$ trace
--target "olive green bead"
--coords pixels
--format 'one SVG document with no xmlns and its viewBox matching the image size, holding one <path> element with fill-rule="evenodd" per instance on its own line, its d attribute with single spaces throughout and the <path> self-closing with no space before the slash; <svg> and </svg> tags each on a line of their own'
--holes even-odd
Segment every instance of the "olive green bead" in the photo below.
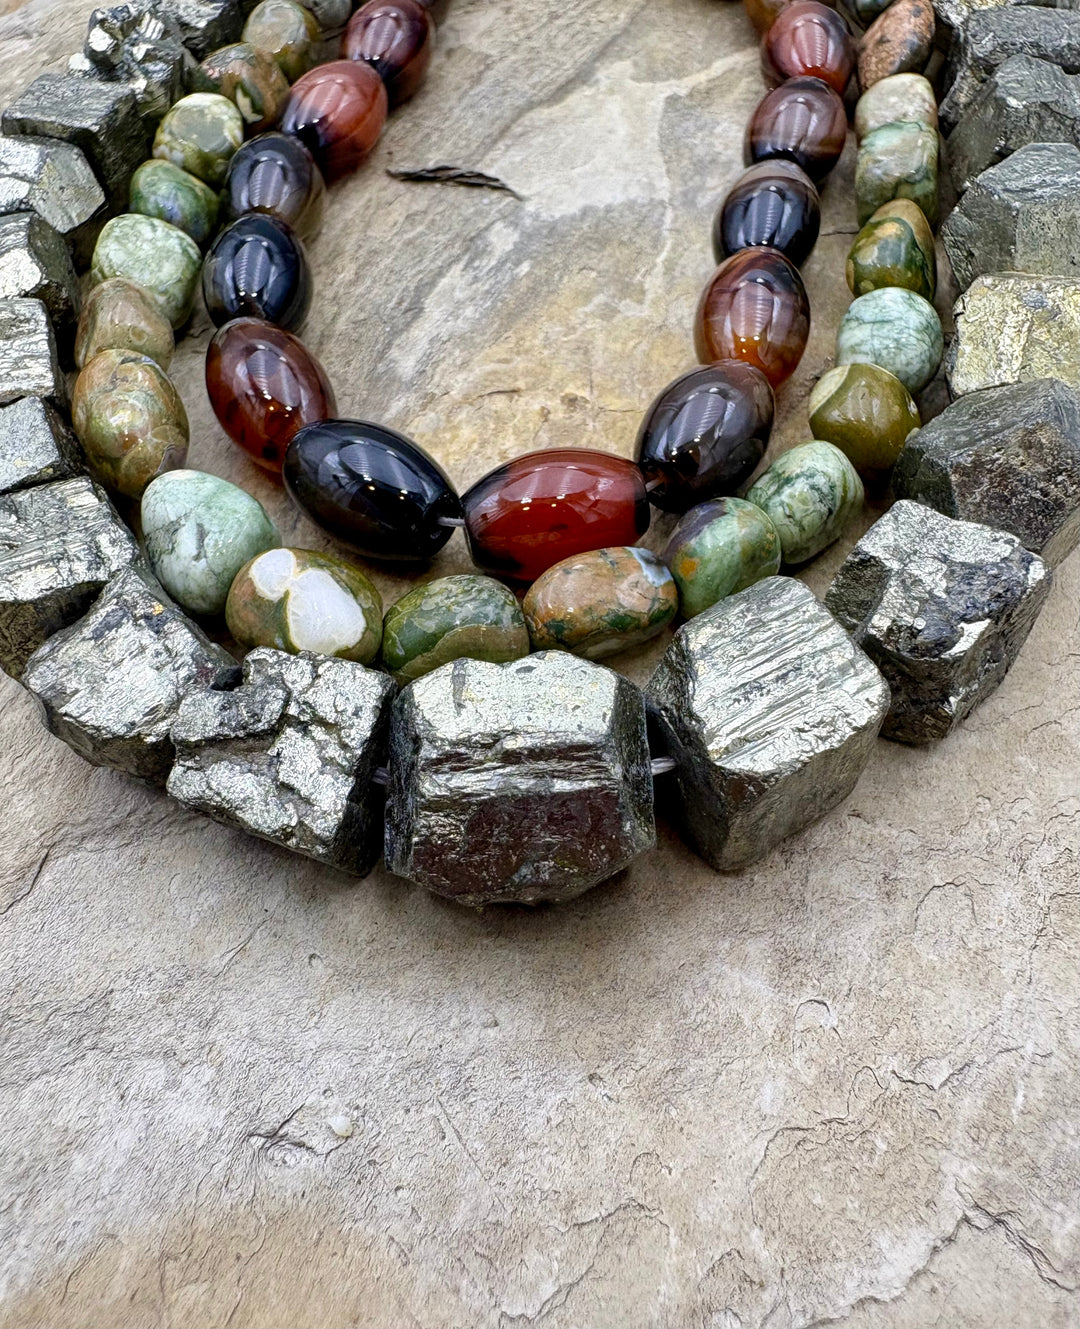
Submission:
<svg viewBox="0 0 1080 1329">
<path fill-rule="evenodd" d="M 937 220 L 938 211 L 938 133 L 926 125 L 912 122 L 893 122 L 872 130 L 861 141 L 856 158 L 855 185 L 858 223 L 861 227 L 883 204 L 898 198 L 910 199 L 920 208 L 931 225 Z"/>
<path fill-rule="evenodd" d="M 150 357 L 164 370 L 168 369 L 174 350 L 173 329 L 156 299 L 142 287 L 124 278 L 114 276 L 92 287 L 82 304 L 76 335 L 74 352 L 76 365 L 80 370 L 101 351 L 111 349 L 129 350 Z"/>
<path fill-rule="evenodd" d="M 747 494 L 747 500 L 761 508 L 768 516 L 779 535 L 784 563 L 803 564 L 837 539 L 861 509 L 864 501 L 863 485 L 853 465 L 842 451 L 829 442 L 815 439 L 795 447 L 782 454 L 758 479 Z"/>
<path fill-rule="evenodd" d="M 260 0 L 247 19 L 242 34 L 243 41 L 269 54 L 275 61 L 287 80 L 293 82 L 309 69 L 313 62 L 313 46 L 319 39 L 319 26 L 311 12 L 293 0 Z"/>
<path fill-rule="evenodd" d="M 244 140 L 244 120 L 236 104 L 227 97 L 211 92 L 195 92 L 181 99 L 172 106 L 158 126 L 153 145 L 153 156 L 169 161 L 210 185 L 220 187 L 224 180 L 230 159 Z"/>
<path fill-rule="evenodd" d="M 490 577 L 467 574 L 436 579 L 411 591 L 387 610 L 383 627 L 383 664 L 401 686 L 459 658 L 470 658 L 492 663 L 507 663 L 529 654 L 530 642 L 525 620 L 513 592 Z"/>
<path fill-rule="evenodd" d="M 902 382 L 880 366 L 860 363 L 839 366 L 825 373 L 812 390 L 809 402 L 809 423 L 815 438 L 824 439 L 841 449 L 858 470 L 866 472 L 884 472 L 894 465 L 910 432 L 920 427 L 921 421 L 916 405 Z"/>
<path fill-rule="evenodd" d="M 895 286 L 910 289 L 932 302 L 936 288 L 936 273 L 934 239 L 929 224 L 920 208 L 907 199 L 894 199 L 876 210 L 857 235 L 848 256 L 846 267 L 847 284 L 856 297 L 879 287 Z"/>
<path fill-rule="evenodd" d="M 249 132 L 255 134 L 268 130 L 277 123 L 289 93 L 288 81 L 271 54 L 247 42 L 239 42 L 220 48 L 205 59 L 195 72 L 193 82 L 196 90 L 205 93 L 217 93 L 227 98 L 236 105 Z"/>
<path fill-rule="evenodd" d="M 201 246 L 209 240 L 216 228 L 219 208 L 219 194 L 194 176 L 169 162 L 158 158 L 151 158 L 140 166 L 133 175 L 130 188 L 130 208 L 132 212 L 158 218 L 182 230 Z"/>
<path fill-rule="evenodd" d="M 937 102 L 933 87 L 926 77 L 918 73 L 904 72 L 880 79 L 864 92 L 857 102 L 854 121 L 857 138 L 861 139 L 874 130 L 895 122 L 915 122 L 936 130 L 938 123 Z"/>
<path fill-rule="evenodd" d="M 750 502 L 736 498 L 724 497 L 701 504 L 684 515 L 675 528 L 662 557 L 678 585 L 681 613 L 687 618 L 697 615 L 721 599 L 777 572 L 781 563 L 781 544 L 779 535 L 766 513 Z"/>
<path fill-rule="evenodd" d="M 157 218 L 127 212 L 108 221 L 99 235 L 91 263 L 90 280 L 92 286 L 113 277 L 122 277 L 142 287 L 154 298 L 174 329 L 183 325 L 190 313 L 201 269 L 202 258 L 198 245 L 180 229 Z"/>
</svg>

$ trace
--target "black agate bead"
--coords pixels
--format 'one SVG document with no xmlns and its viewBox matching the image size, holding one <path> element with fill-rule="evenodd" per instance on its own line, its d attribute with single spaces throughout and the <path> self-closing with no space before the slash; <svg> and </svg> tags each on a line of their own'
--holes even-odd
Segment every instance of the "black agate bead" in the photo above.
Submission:
<svg viewBox="0 0 1080 1329">
<path fill-rule="evenodd" d="M 306 315 L 311 301 L 311 282 L 307 258 L 302 244 L 289 226 L 275 218 L 260 214 L 248 214 L 234 221 L 219 234 L 205 259 L 202 275 L 203 294 L 208 313 L 217 327 L 237 317 L 253 317 L 289 330 L 297 329 Z"/>
<path fill-rule="evenodd" d="M 268 213 L 287 223 L 305 240 L 311 240 L 321 226 L 326 191 L 323 177 L 310 152 L 298 139 L 279 132 L 270 132 L 253 138 L 241 145 L 230 161 L 223 192 L 224 219 L 232 221 L 249 212 Z"/>
<path fill-rule="evenodd" d="M 820 201 L 817 189 L 803 170 L 792 162 L 775 159 L 760 162 L 748 168 L 737 180 L 718 211 L 713 226 L 713 247 L 717 262 L 745 248 L 767 246 L 780 250 L 794 264 L 801 265 L 810 254 L 818 237 L 820 222 Z"/>
</svg>

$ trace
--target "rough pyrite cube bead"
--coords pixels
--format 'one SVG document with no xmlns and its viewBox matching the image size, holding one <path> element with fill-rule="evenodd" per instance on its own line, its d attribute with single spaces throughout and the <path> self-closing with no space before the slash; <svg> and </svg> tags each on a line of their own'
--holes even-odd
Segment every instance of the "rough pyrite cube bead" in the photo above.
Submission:
<svg viewBox="0 0 1080 1329">
<path fill-rule="evenodd" d="M 27 397 L 0 408 L 0 493 L 58 480 L 74 475 L 82 469 L 80 453 L 75 437 L 56 411 L 41 398 Z"/>
<path fill-rule="evenodd" d="M 1049 591 L 1051 572 L 1042 559 L 1022 548 L 1015 536 L 974 523 L 954 520 L 917 503 L 901 499 L 863 536 L 840 569 L 827 594 L 826 605 L 882 670 L 892 690 L 892 701 L 882 730 L 883 736 L 911 744 L 926 744 L 942 738 L 998 687 L 1016 657 Z"/>
<path fill-rule="evenodd" d="M 71 247 L 77 261 L 84 264 L 89 258 L 98 224 L 104 217 L 105 195 L 83 153 L 77 146 L 55 140 L 24 137 L 0 137 L 0 213 L 35 212 L 61 235 Z"/>
<path fill-rule="evenodd" d="M 66 384 L 58 362 L 55 336 L 44 305 L 40 300 L 18 297 L 0 300 L 0 404 L 5 404 L 25 396 L 41 397 L 62 406 L 67 400 Z"/>
<path fill-rule="evenodd" d="M 676 760 L 675 779 L 689 834 L 702 857 L 718 870 L 735 870 L 755 862 L 789 835 L 807 826 L 849 795 L 868 760 L 889 702 L 888 689 L 879 672 L 802 583 L 787 577 L 770 577 L 720 602 L 680 629 L 646 689 L 646 700 Z"/>
<path fill-rule="evenodd" d="M 79 300 L 78 282 L 65 241 L 46 221 L 32 213 L 18 213 L 0 217 L 0 298 L 31 297 L 42 301 L 55 325 L 72 333 Z"/>
<path fill-rule="evenodd" d="M 1010 272 L 979 276 L 957 301 L 954 310 L 956 329 L 945 366 L 950 392 L 955 397 L 997 385 L 1055 377 L 1075 387 L 1080 386 L 1080 281 L 1073 278 L 1039 276 Z"/>
<path fill-rule="evenodd" d="M 637 854 L 655 846 L 651 773 L 642 696 L 634 685 L 612 671 L 555 650 L 500 665 L 463 658 L 411 683 L 395 703 L 392 721 L 385 850 L 387 868 L 437 893 L 470 905 L 498 902 L 532 903 L 572 898 L 626 867 Z"/>
<path fill-rule="evenodd" d="M 233 692 L 196 692 L 183 699 L 172 733 L 177 757 L 167 784 L 169 795 L 217 820 L 348 872 L 366 875 L 382 851 L 382 795 L 371 779 L 384 756 L 391 701 L 397 688 L 387 675 L 349 661 L 309 654 L 293 655 L 265 648 L 252 651 L 244 660 L 242 685 Z"/>
<path fill-rule="evenodd" d="M 118 4 L 94 10 L 91 14 L 83 50 L 86 58 L 105 78 L 126 82 L 135 95 L 140 114 L 150 122 L 160 119 L 172 104 L 183 95 L 195 63 L 183 44 L 179 28 L 146 0 L 122 0 Z"/>
<path fill-rule="evenodd" d="M 239 679 L 239 668 L 233 658 L 187 619 L 146 569 L 135 563 L 111 580 L 84 618 L 49 639 L 30 657 L 22 682 L 41 704 L 47 728 L 87 761 L 163 784 L 171 768 L 174 752 L 170 731 L 183 697 L 194 690 L 229 687 Z"/>
</svg>

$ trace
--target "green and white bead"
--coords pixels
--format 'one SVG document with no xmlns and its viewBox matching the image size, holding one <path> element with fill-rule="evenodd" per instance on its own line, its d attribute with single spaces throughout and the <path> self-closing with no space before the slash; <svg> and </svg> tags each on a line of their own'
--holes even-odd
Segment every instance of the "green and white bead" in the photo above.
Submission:
<svg viewBox="0 0 1080 1329">
<path fill-rule="evenodd" d="M 908 289 L 887 287 L 870 291 L 854 300 L 841 320 L 836 343 L 838 364 L 867 363 L 879 365 L 899 379 L 910 393 L 917 393 L 934 377 L 942 357 L 944 346 L 941 324 L 934 307 L 923 297 Z"/>
<path fill-rule="evenodd" d="M 529 655 L 530 643 L 524 616 L 512 591 L 494 579 L 479 575 L 467 574 L 436 579 L 411 591 L 387 610 L 383 626 L 383 664 L 401 686 L 457 659 L 466 658 L 501 664 Z"/>
<path fill-rule="evenodd" d="M 884 125 L 869 132 L 860 143 L 856 160 L 855 185 L 858 223 L 861 227 L 883 204 L 898 198 L 908 198 L 919 207 L 932 225 L 936 221 L 938 213 L 938 132 L 923 124 L 903 121 Z"/>
<path fill-rule="evenodd" d="M 183 325 L 190 313 L 201 269 L 202 258 L 198 245 L 180 229 L 160 219 L 128 212 L 112 219 L 101 230 L 92 258 L 90 280 L 92 286 L 111 278 L 121 277 L 141 287 L 153 296 L 174 329 Z"/>
<path fill-rule="evenodd" d="M 936 131 L 938 123 L 937 102 L 933 87 L 926 77 L 917 73 L 906 72 L 888 76 L 877 81 L 864 92 L 857 102 L 854 120 L 857 138 L 861 140 L 876 129 L 897 122 L 918 123 Z"/>
<path fill-rule="evenodd" d="M 187 234 L 200 246 L 208 241 L 216 229 L 220 195 L 194 176 L 165 160 L 152 158 L 141 165 L 133 175 L 130 188 L 130 210 L 135 213 L 158 218 L 171 224 Z"/>
<path fill-rule="evenodd" d="M 245 41 L 222 47 L 209 55 L 195 71 L 193 83 L 198 92 L 221 94 L 235 104 L 250 132 L 254 134 L 268 129 L 277 123 L 289 93 L 289 83 L 272 55 Z"/>
<path fill-rule="evenodd" d="M 678 587 L 681 612 L 686 619 L 697 615 L 718 601 L 778 571 L 782 554 L 780 538 L 768 515 L 754 504 L 737 498 L 724 497 L 701 504 L 684 515 L 671 535 L 663 557 Z"/>
<path fill-rule="evenodd" d="M 879 287 L 896 286 L 912 290 L 928 300 L 933 300 L 936 287 L 936 270 L 934 237 L 922 210 L 907 199 L 895 199 L 877 209 L 857 234 L 847 259 L 846 270 L 847 284 L 856 297 Z"/>
<path fill-rule="evenodd" d="M 319 26 L 311 12 L 293 0 L 260 0 L 247 19 L 242 34 L 243 41 L 269 54 L 275 61 L 287 80 L 293 82 L 309 69 L 313 62 L 313 48 L 319 37 Z"/>
<path fill-rule="evenodd" d="M 146 489 L 141 500 L 141 523 L 146 554 L 155 575 L 167 591 L 182 607 L 196 614 L 219 615 L 224 611 L 229 590 L 241 567 L 258 554 L 281 544 L 278 532 L 259 502 L 244 490 L 216 476 L 182 468 L 157 476 Z"/>
<path fill-rule="evenodd" d="M 235 103 L 218 93 L 195 92 L 177 101 L 160 122 L 154 139 L 153 156 L 168 161 L 214 187 L 220 187 L 224 180 L 230 160 L 244 139 L 244 120 Z"/>
<path fill-rule="evenodd" d="M 382 602 L 375 585 L 355 566 L 328 555 L 304 549 L 274 548 L 256 556 L 239 571 L 228 593 L 225 609 L 227 627 L 237 641 L 247 647 L 267 646 L 291 653 L 309 651 L 368 664 L 378 655 L 382 634 Z"/>
<path fill-rule="evenodd" d="M 129 350 L 150 357 L 164 370 L 168 369 L 174 350 L 173 329 L 156 299 L 142 287 L 124 278 L 114 276 L 92 287 L 83 302 L 75 340 L 75 363 L 80 370 L 101 351 L 111 349 Z"/>
<path fill-rule="evenodd" d="M 908 435 L 921 424 L 918 410 L 906 388 L 894 375 L 876 365 L 858 363 L 839 366 L 825 373 L 811 391 L 809 402 L 809 423 L 815 438 L 823 439 L 840 448 L 859 471 L 878 472 L 890 469 L 898 458 Z"/>
<path fill-rule="evenodd" d="M 841 450 L 829 442 L 815 439 L 795 447 L 780 456 L 758 479 L 747 494 L 747 500 L 761 508 L 768 516 L 779 535 L 784 563 L 803 564 L 836 540 L 861 509 L 864 501 L 863 485 L 853 465 Z"/>
</svg>

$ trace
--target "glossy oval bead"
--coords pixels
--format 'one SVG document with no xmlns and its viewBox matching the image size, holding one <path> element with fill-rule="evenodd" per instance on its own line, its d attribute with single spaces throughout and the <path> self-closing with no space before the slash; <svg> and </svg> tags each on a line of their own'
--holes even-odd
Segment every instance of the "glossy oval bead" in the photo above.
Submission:
<svg viewBox="0 0 1080 1329">
<path fill-rule="evenodd" d="M 847 133 L 847 117 L 842 98 L 827 84 L 818 78 L 795 78 L 768 92 L 758 104 L 747 126 L 743 156 L 747 164 L 778 158 L 793 161 L 816 183 L 824 179 L 841 158 Z"/>
<path fill-rule="evenodd" d="M 702 504 L 687 512 L 675 528 L 662 556 L 678 586 L 681 612 L 686 619 L 696 616 L 720 600 L 778 571 L 781 563 L 781 546 L 779 536 L 767 515 L 752 503 L 733 497 L 722 497 Z"/>
<path fill-rule="evenodd" d="M 791 78 L 806 76 L 821 78 L 839 94 L 843 94 L 855 67 L 856 47 L 846 22 L 839 13 L 816 0 L 796 0 L 781 11 L 762 40 L 761 53 L 762 70 L 767 81 L 778 85 Z"/>
<path fill-rule="evenodd" d="M 747 494 L 747 499 L 767 514 L 780 539 L 783 562 L 792 565 L 804 563 L 839 538 L 861 509 L 864 501 L 864 486 L 851 462 L 839 448 L 824 440 L 811 440 L 786 451 L 761 475 Z"/>
<path fill-rule="evenodd" d="M 702 295 L 695 320 L 695 346 L 698 359 L 704 363 L 739 358 L 761 370 L 774 389 L 794 372 L 805 350 L 810 328 L 810 306 L 798 269 L 778 251 L 758 247 L 731 256 L 718 267 Z"/>
<path fill-rule="evenodd" d="M 738 360 L 726 360 L 692 370 L 672 382 L 654 400 L 644 418 L 637 437 L 636 456 L 652 504 L 665 511 L 682 513 L 706 499 L 735 492 L 752 474 L 766 450 L 773 420 L 774 396 L 767 379 L 758 368 Z"/>
<path fill-rule="evenodd" d="M 525 453 L 478 480 L 461 498 L 471 555 L 478 566 L 515 580 L 532 581 L 562 559 L 594 549 L 635 543 L 648 528 L 650 515 L 644 481 L 638 468 L 626 459 L 595 450 L 564 448 Z"/>
<path fill-rule="evenodd" d="M 938 125 L 937 99 L 933 87 L 927 78 L 921 74 L 908 72 L 892 75 L 879 81 L 863 92 L 856 104 L 854 122 L 856 134 L 860 140 L 875 129 L 897 121 L 919 123 L 936 130 Z"/>
<path fill-rule="evenodd" d="M 193 93 L 176 102 L 161 120 L 154 138 L 153 156 L 169 161 L 212 186 L 219 187 L 224 180 L 230 159 L 244 140 L 244 122 L 239 110 L 231 100 L 217 93 Z"/>
<path fill-rule="evenodd" d="M 927 126 L 913 123 L 896 122 L 871 131 L 861 141 L 856 159 L 855 186 L 858 222 L 861 227 L 879 207 L 895 199 L 909 199 L 919 207 L 932 225 L 938 216 L 938 133 Z"/>
<path fill-rule="evenodd" d="M 368 63 L 340 60 L 312 69 L 293 85 L 281 119 L 282 132 L 296 136 L 312 153 L 328 180 L 333 180 L 355 169 L 376 144 L 385 122 L 388 106 L 387 92 L 381 79 Z"/>
<path fill-rule="evenodd" d="M 322 175 L 310 152 L 298 139 L 279 132 L 271 132 L 249 140 L 236 153 L 230 162 L 223 193 L 224 216 L 227 221 L 233 221 L 244 214 L 254 212 L 273 216 L 289 225 L 304 239 L 312 239 L 322 224 L 326 190 Z"/>
<path fill-rule="evenodd" d="M 128 212 L 113 218 L 105 224 L 98 238 L 91 263 L 90 280 L 92 286 L 113 277 L 121 277 L 142 287 L 154 298 L 174 329 L 183 325 L 190 314 L 202 261 L 201 252 L 191 237 L 172 225 L 157 218 Z"/>
<path fill-rule="evenodd" d="M 103 350 L 83 368 L 76 381 L 72 397 L 72 425 L 92 468 L 109 489 L 137 499 L 155 476 L 185 464 L 190 429 L 183 403 L 165 372 L 155 361 L 129 350 Z"/>
<path fill-rule="evenodd" d="M 308 9 L 292 0 L 260 0 L 246 19 L 242 34 L 242 40 L 272 56 L 287 81 L 293 82 L 309 69 L 313 61 L 313 48 L 319 37 L 319 26 L 314 16 Z"/>
<path fill-rule="evenodd" d="M 307 258 L 303 246 L 291 229 L 277 218 L 252 213 L 231 223 L 218 235 L 203 264 L 202 282 L 204 301 L 210 318 L 218 327 L 236 317 L 253 317 L 289 329 L 296 329 L 306 316 L 311 301 L 311 282 Z"/>
<path fill-rule="evenodd" d="M 382 603 L 378 590 L 361 569 L 343 560 L 311 550 L 280 547 L 259 554 L 239 570 L 228 592 L 225 608 L 226 626 L 239 643 L 248 647 L 268 647 L 290 653 L 309 651 L 368 664 L 377 657 L 382 635 Z"/>
<path fill-rule="evenodd" d="M 366 62 L 376 70 L 386 85 L 390 107 L 398 105 L 412 96 L 420 86 L 429 66 L 433 48 L 435 28 L 430 13 L 416 0 L 368 0 L 352 16 L 342 40 L 342 55 L 347 59 Z"/>
<path fill-rule="evenodd" d="M 409 592 L 385 613 L 383 628 L 382 662 L 400 687 L 454 660 L 466 658 L 504 664 L 530 654 L 531 645 L 524 617 L 514 593 L 494 579 L 473 573 L 436 579 Z"/>
<path fill-rule="evenodd" d="M 940 320 L 933 306 L 915 292 L 901 288 L 888 287 L 873 290 L 853 301 L 841 320 L 837 336 L 837 364 L 869 363 L 878 365 L 896 376 L 911 394 L 919 392 L 934 376 L 942 358 L 944 346 Z"/>
<path fill-rule="evenodd" d="M 908 435 L 921 424 L 919 412 L 905 386 L 891 373 L 877 365 L 859 363 L 839 366 L 826 372 L 812 389 L 809 401 L 809 423 L 815 437 L 829 441 L 841 449 L 858 470 L 871 473 L 890 469 L 898 458 Z"/>
<path fill-rule="evenodd" d="M 849 288 L 856 297 L 878 287 L 895 286 L 907 288 L 932 301 L 936 290 L 936 263 L 934 237 L 923 211 L 907 199 L 897 199 L 883 205 L 874 212 L 858 233 L 847 258 L 845 273 Z"/>
<path fill-rule="evenodd" d="M 528 590 L 522 605 L 534 651 L 561 649 L 594 661 L 631 648 L 659 635 L 678 612 L 678 589 L 670 571 L 654 552 L 633 547 L 618 547 L 587 552 L 565 559 L 548 569 Z"/>
<path fill-rule="evenodd" d="M 439 551 L 451 536 L 462 506 L 446 474 L 422 448 L 396 431 L 370 422 L 338 419 L 307 427 L 296 436 L 287 452 L 283 473 L 289 493 L 301 509 L 323 530 L 371 558 L 390 560 L 426 560 Z"/>
<path fill-rule="evenodd" d="M 133 351 L 152 359 L 164 370 L 168 369 L 175 348 L 172 327 L 157 301 L 141 286 L 124 278 L 114 277 L 105 280 L 90 289 L 82 304 L 76 334 L 74 352 L 76 365 L 80 370 L 101 351 L 112 349 Z"/>
<path fill-rule="evenodd" d="M 235 104 L 240 113 L 247 131 L 256 134 L 272 128 L 277 122 L 289 93 L 289 82 L 271 55 L 247 42 L 238 42 L 220 48 L 209 55 L 195 71 L 193 82 L 196 91 L 221 94 Z"/>
<path fill-rule="evenodd" d="M 801 265 L 810 254 L 818 237 L 820 222 L 820 201 L 817 189 L 803 170 L 792 162 L 774 158 L 749 167 L 731 189 L 716 215 L 713 228 L 713 249 L 717 262 L 743 249 L 759 246 L 775 247 L 796 265 Z"/>
<path fill-rule="evenodd" d="M 219 195 L 202 181 L 168 161 L 152 158 L 141 165 L 132 176 L 129 198 L 130 212 L 158 218 L 182 230 L 201 246 L 210 238 L 216 228 L 219 208 Z"/>
<path fill-rule="evenodd" d="M 207 349 L 205 376 L 209 400 L 223 430 L 261 466 L 275 473 L 280 471 L 288 445 L 297 431 L 307 425 L 330 418 L 336 411 L 334 393 L 320 363 L 294 335 L 259 319 L 241 318 L 224 325 L 214 336 Z"/>
</svg>

